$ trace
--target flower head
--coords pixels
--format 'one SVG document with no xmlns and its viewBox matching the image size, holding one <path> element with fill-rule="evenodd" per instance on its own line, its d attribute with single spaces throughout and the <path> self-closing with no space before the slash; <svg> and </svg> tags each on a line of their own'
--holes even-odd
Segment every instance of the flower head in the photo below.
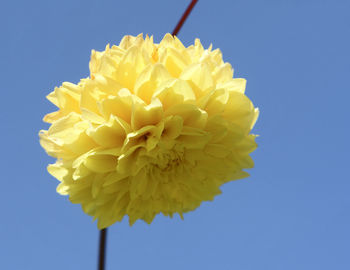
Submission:
<svg viewBox="0 0 350 270">
<path fill-rule="evenodd" d="M 233 79 L 233 70 L 230 64 L 223 62 L 220 50 L 204 49 L 198 39 L 187 48 L 176 38 L 167 33 L 159 44 L 155 44 L 152 37 L 125 36 L 118 46 L 107 46 L 104 52 L 92 51 L 90 63 L 90 77 L 81 80 L 77 85 L 65 82 L 46 97 L 60 109 L 45 116 L 43 120 L 51 124 L 50 129 L 40 131 L 40 143 L 50 156 L 57 158 L 56 163 L 48 166 L 48 171 L 61 182 L 57 188 L 58 193 L 69 196 L 70 202 L 81 204 L 84 211 L 98 220 L 98 228 L 107 227 L 128 215 L 130 224 L 141 218 L 149 224 L 159 212 L 171 217 L 174 213 L 182 214 L 195 209 L 204 201 L 211 200 L 220 193 L 220 186 L 229 181 L 242 178 L 248 175 L 243 169 L 254 167 L 250 154 L 256 147 L 255 138 L 250 132 L 258 116 L 258 111 L 244 94 L 246 81 L 242 79 Z"/>
</svg>

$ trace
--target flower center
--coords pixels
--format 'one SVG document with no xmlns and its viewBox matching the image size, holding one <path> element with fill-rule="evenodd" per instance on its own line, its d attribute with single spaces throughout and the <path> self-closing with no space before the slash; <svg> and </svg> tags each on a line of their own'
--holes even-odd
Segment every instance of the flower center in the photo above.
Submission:
<svg viewBox="0 0 350 270">
<path fill-rule="evenodd" d="M 182 149 L 178 149 L 178 147 L 176 147 L 172 149 L 159 152 L 154 160 L 153 165 L 153 167 L 161 171 L 162 172 L 166 172 L 175 171 L 179 168 L 183 166 L 184 160 L 184 150 Z"/>
</svg>

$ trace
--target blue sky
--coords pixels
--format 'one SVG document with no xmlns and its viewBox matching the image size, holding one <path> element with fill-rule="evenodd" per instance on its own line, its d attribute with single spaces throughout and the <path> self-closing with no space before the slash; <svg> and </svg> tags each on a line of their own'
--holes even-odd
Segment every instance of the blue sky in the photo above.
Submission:
<svg viewBox="0 0 350 270">
<path fill-rule="evenodd" d="M 350 52 L 350 2 L 338 0 L 279 1 L 275 0 L 257 1 L 210 1 L 200 0 L 178 37 L 188 46 L 198 37 L 206 47 L 213 42 L 213 47 L 222 49 L 224 60 L 234 65 L 235 77 L 243 77 L 248 80 L 246 93 L 260 109 L 261 113 L 253 132 L 261 135 L 258 139 L 259 147 L 253 155 L 256 165 L 248 179 L 228 183 L 222 187 L 223 193 L 212 202 L 204 203 L 196 211 L 186 214 L 183 222 L 178 216 L 171 220 L 159 215 L 150 226 L 140 221 L 130 228 L 126 220 L 110 227 L 108 238 L 107 269 L 210 269 L 269 270 L 350 269 L 350 244 L 349 149 Z M 66 269 L 95 269 L 98 237 L 97 225 L 79 207 L 56 193 L 55 189 L 58 182 L 46 172 L 46 165 L 53 162 L 39 145 L 37 132 L 48 126 L 41 121 L 43 115 L 56 109 L 44 97 L 64 81 L 77 83 L 80 78 L 88 76 L 88 63 L 91 49 L 103 50 L 107 43 L 117 44 L 125 34 L 152 33 L 158 43 L 165 32 L 171 32 L 189 1 L 131 1 L 92 0 L 30 1 L 2 1 L 0 12 L 1 37 L 0 66 L 2 96 L 0 109 L 2 152 L 0 165 L 2 176 L 0 239 L 0 269 Z"/>
</svg>

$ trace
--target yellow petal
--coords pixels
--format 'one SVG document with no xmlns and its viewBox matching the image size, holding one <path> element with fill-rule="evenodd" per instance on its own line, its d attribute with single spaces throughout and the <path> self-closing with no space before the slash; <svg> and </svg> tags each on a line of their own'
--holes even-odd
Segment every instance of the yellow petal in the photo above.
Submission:
<svg viewBox="0 0 350 270">
<path fill-rule="evenodd" d="M 246 81 L 245 79 L 237 78 L 236 79 L 232 79 L 228 81 L 223 83 L 219 83 L 217 86 L 218 89 L 226 89 L 229 91 L 234 91 L 239 92 L 243 94 L 244 94 L 246 86 Z"/>
<path fill-rule="evenodd" d="M 111 115 L 109 122 L 100 125 L 95 128 L 91 128 L 87 130 L 87 134 L 99 145 L 105 147 L 113 147 L 122 146 L 126 137 L 126 135 L 129 131 L 127 124 L 122 122 L 124 121 L 115 116 Z"/>
<path fill-rule="evenodd" d="M 228 135 L 228 126 L 227 128 L 228 123 L 222 117 L 218 116 L 213 116 L 215 117 L 210 117 L 207 122 L 205 129 L 207 131 L 212 135 L 211 143 L 217 143 L 221 141 L 222 139 Z"/>
<path fill-rule="evenodd" d="M 222 116 L 229 120 L 238 125 L 245 130 L 249 132 L 256 118 L 255 108 L 252 103 L 244 94 L 235 91 L 229 92 L 229 98 L 227 104 L 225 105 L 225 109 Z"/>
<path fill-rule="evenodd" d="M 178 141 L 186 146 L 186 148 L 191 149 L 195 149 L 202 148 L 207 144 L 210 139 L 210 134 L 200 129 L 188 127 L 183 127 L 181 134 L 177 139 L 177 141 Z"/>
<path fill-rule="evenodd" d="M 140 74 L 135 83 L 135 87 L 134 91 L 136 95 L 146 102 L 148 105 L 151 101 L 151 99 L 154 92 L 159 86 L 163 82 L 168 80 L 172 78 L 171 77 L 169 73 L 166 69 L 162 64 L 157 63 L 154 65 L 148 65 L 141 74 Z"/>
<path fill-rule="evenodd" d="M 199 64 L 195 64 L 191 65 L 184 69 L 179 78 L 188 82 L 191 86 L 197 98 L 201 97 L 203 94 L 213 89 L 214 87 L 214 83 L 212 77 L 211 72 L 208 66 L 204 63 L 197 63 Z"/>
<path fill-rule="evenodd" d="M 143 101 L 137 97 L 133 95 L 126 89 L 122 89 L 118 94 L 117 96 L 109 96 L 101 101 L 99 104 L 99 109 L 101 113 L 104 117 L 105 119 L 109 119 L 111 115 L 117 116 L 118 117 L 122 119 L 128 123 L 131 123 L 131 119 L 132 107 L 134 103 L 143 103 Z"/>
<path fill-rule="evenodd" d="M 40 140 L 40 145 L 44 148 L 48 155 L 58 158 L 71 159 L 77 156 L 78 155 L 74 153 L 68 149 L 59 141 L 54 139 L 49 136 L 47 131 L 43 130 L 41 130 L 39 134 Z"/>
<path fill-rule="evenodd" d="M 135 102 L 132 107 L 131 124 L 132 129 L 134 130 L 138 130 L 143 127 L 145 126 L 152 125 L 157 125 L 163 118 L 163 107 L 161 102 L 157 99 L 153 99 L 152 103 L 148 105 L 143 104 L 140 102 L 137 103 Z"/>
<path fill-rule="evenodd" d="M 68 170 L 61 164 L 56 162 L 55 164 L 50 164 L 47 168 L 48 172 L 53 176 L 59 180 L 62 181 L 64 176 L 66 176 L 68 174 Z"/>
<path fill-rule="evenodd" d="M 173 115 L 180 116 L 182 117 L 184 125 L 196 128 L 200 128 L 201 129 L 205 127 L 207 122 L 208 116 L 208 115 L 205 111 L 200 109 L 196 106 L 192 104 L 178 104 L 173 106 L 165 112 L 165 116 Z"/>
<path fill-rule="evenodd" d="M 124 36 L 119 44 L 119 47 L 124 49 L 125 50 L 126 50 L 133 46 L 138 46 L 143 43 L 142 33 L 135 37 L 131 35 L 128 35 Z"/>
<path fill-rule="evenodd" d="M 190 62 L 190 60 L 186 57 L 187 55 L 171 47 L 160 47 L 159 50 L 159 60 L 166 68 L 173 77 L 177 78 L 179 77 L 181 73 Z"/>
<path fill-rule="evenodd" d="M 136 46 L 131 46 L 127 51 L 125 55 L 122 59 L 117 68 L 115 75 L 115 80 L 123 86 L 131 91 L 133 91 L 136 79 L 145 67 L 150 63 L 150 59 L 145 58 L 143 54 L 140 52 Z"/>
<path fill-rule="evenodd" d="M 172 79 L 162 84 L 154 94 L 153 97 L 158 99 L 162 102 L 164 110 L 165 111 L 171 107 L 177 104 L 194 102 L 196 98 L 191 88 L 188 84 L 188 83 L 182 80 L 176 79 Z"/>
<path fill-rule="evenodd" d="M 92 186 L 91 191 L 93 199 L 94 198 L 96 198 L 100 191 L 103 185 L 105 180 L 106 174 L 96 174 L 93 181 L 92 182 Z"/>
<path fill-rule="evenodd" d="M 50 93 L 46 98 L 61 109 L 60 110 L 51 114 L 47 114 L 44 118 L 44 122 L 52 123 L 60 118 L 65 116 L 71 112 L 80 113 L 80 94 L 81 90 L 80 87 L 71 83 L 65 82 L 60 88 L 55 88 L 54 92 Z"/>
<path fill-rule="evenodd" d="M 204 151 L 209 154 L 215 157 L 222 158 L 223 158 L 229 155 L 230 154 L 230 150 L 225 147 L 224 145 L 218 144 L 209 144 L 205 147 Z"/>
<path fill-rule="evenodd" d="M 205 111 L 211 116 L 217 115 L 221 115 L 225 109 L 225 107 L 228 101 L 229 97 L 229 92 L 225 89 L 220 89 L 211 93 L 205 105 L 203 104 Z"/>
<path fill-rule="evenodd" d="M 117 159 L 115 156 L 109 155 L 92 155 L 90 156 L 89 156 L 85 159 L 84 164 L 88 169 L 98 173 L 103 173 L 110 172 L 116 169 L 117 163 Z"/>
<path fill-rule="evenodd" d="M 162 122 L 155 126 L 146 126 L 134 132 L 128 134 L 124 144 L 123 151 L 125 151 L 130 148 L 135 146 L 144 147 L 149 151 L 153 149 L 159 141 L 161 135 L 164 128 L 164 123 Z"/>
<path fill-rule="evenodd" d="M 224 83 L 232 79 L 233 75 L 233 71 L 232 66 L 228 63 L 226 63 L 222 65 L 218 67 L 217 67 L 213 75 L 214 79 L 215 80 L 217 84 Z"/>
<path fill-rule="evenodd" d="M 183 124 L 183 118 L 177 115 L 173 115 L 175 116 L 170 116 L 165 119 L 164 128 L 164 129 L 161 136 L 164 139 L 172 140 L 177 138 L 180 134 L 182 130 Z"/>
</svg>

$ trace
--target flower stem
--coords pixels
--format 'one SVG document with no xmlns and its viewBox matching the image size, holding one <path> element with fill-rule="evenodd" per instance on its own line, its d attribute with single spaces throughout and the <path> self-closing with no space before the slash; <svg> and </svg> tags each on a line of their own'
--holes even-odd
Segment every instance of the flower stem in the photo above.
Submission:
<svg viewBox="0 0 350 270">
<path fill-rule="evenodd" d="M 178 23 L 174 29 L 172 33 L 173 36 L 177 35 L 187 18 L 191 12 L 193 8 L 197 2 L 199 0 L 192 0 L 191 2 L 183 14 L 181 18 Z"/>
<path fill-rule="evenodd" d="M 99 257 L 98 266 L 98 270 L 104 270 L 105 268 L 105 257 L 106 242 L 107 232 L 107 228 L 103 228 L 105 229 L 100 230 L 99 250 Z"/>
</svg>

